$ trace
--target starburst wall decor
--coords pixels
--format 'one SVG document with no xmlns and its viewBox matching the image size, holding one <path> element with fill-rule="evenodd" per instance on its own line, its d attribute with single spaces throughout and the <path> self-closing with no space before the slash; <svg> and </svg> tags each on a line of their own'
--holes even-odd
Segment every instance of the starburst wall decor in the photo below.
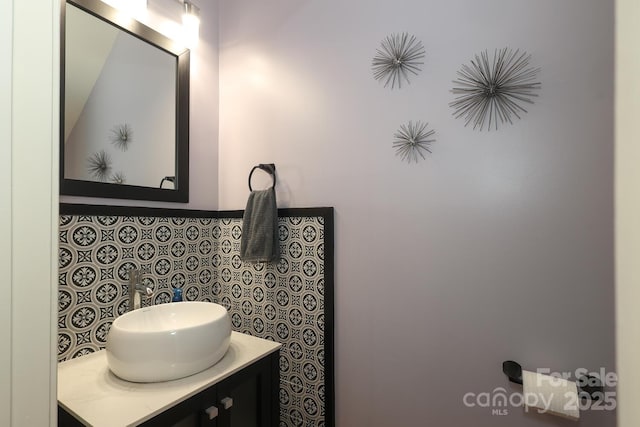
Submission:
<svg viewBox="0 0 640 427">
<path fill-rule="evenodd" d="M 87 159 L 87 168 L 90 175 L 97 180 L 101 182 L 105 182 L 109 176 L 112 168 L 112 162 L 111 158 L 104 150 L 100 150 Z"/>
<path fill-rule="evenodd" d="M 415 123 L 410 121 L 405 125 L 401 125 L 399 130 L 394 135 L 393 148 L 396 148 L 396 155 L 401 157 L 401 161 L 414 162 L 418 163 L 419 157 L 426 160 L 425 153 L 431 153 L 430 146 L 436 139 L 430 139 L 436 132 L 428 128 L 428 123 L 423 123 L 419 121 Z"/>
<path fill-rule="evenodd" d="M 419 66 L 425 63 L 420 61 L 425 57 L 425 50 L 421 42 L 414 36 L 407 33 L 393 34 L 385 38 L 381 43 L 380 48 L 376 50 L 376 54 L 372 62 L 373 75 L 375 79 L 384 83 L 384 88 L 390 85 L 393 90 L 396 86 L 400 89 L 403 80 L 410 84 L 410 74 L 417 75 L 421 69 Z"/>
<path fill-rule="evenodd" d="M 114 126 L 110 132 L 109 138 L 111 143 L 123 151 L 125 151 L 129 148 L 129 144 L 132 142 L 133 136 L 133 131 L 131 127 L 127 122 L 123 124 Z"/>
<path fill-rule="evenodd" d="M 123 172 L 118 172 L 114 174 L 113 174 L 110 179 L 110 182 L 114 184 L 125 184 L 126 182 L 126 177 Z"/>
<path fill-rule="evenodd" d="M 452 93 L 458 96 L 449 104 L 454 110 L 453 114 L 455 118 L 463 118 L 466 126 L 473 123 L 473 129 L 498 129 L 498 124 L 512 124 L 515 118 L 520 119 L 523 114 L 527 112 L 523 105 L 533 104 L 532 98 L 538 96 L 536 92 L 541 88 L 541 83 L 534 81 L 541 68 L 534 68 L 530 66 L 531 55 L 521 51 L 504 48 L 495 50 L 492 59 L 486 50 L 473 58 L 470 65 L 463 65 L 458 72 L 458 79 L 453 82 L 456 86 L 452 89 Z"/>
</svg>

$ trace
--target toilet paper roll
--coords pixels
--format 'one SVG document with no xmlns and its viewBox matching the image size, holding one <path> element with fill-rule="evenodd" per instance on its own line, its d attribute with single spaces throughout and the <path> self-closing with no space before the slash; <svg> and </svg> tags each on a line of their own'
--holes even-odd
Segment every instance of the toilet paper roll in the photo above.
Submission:
<svg viewBox="0 0 640 427">
<path fill-rule="evenodd" d="M 541 413 L 546 413 L 577 421 L 580 417 L 578 402 L 578 391 L 576 383 L 567 380 L 533 372 L 523 370 L 522 375 L 524 399 L 526 409 L 532 408 L 536 409 Z"/>
</svg>

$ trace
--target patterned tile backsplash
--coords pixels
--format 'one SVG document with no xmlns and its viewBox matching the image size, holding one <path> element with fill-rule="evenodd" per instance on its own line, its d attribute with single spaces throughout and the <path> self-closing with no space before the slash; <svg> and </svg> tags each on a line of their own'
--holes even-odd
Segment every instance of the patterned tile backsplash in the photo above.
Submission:
<svg viewBox="0 0 640 427">
<path fill-rule="evenodd" d="M 62 361 L 94 352 L 104 348 L 111 322 L 128 308 L 127 286 L 128 270 L 133 267 L 141 269 L 145 280 L 155 291 L 153 304 L 169 303 L 174 288 L 182 288 L 185 300 L 214 301 L 228 308 L 234 330 L 283 343 L 280 355 L 280 377 L 281 426 L 325 426 L 325 216 L 280 216 L 279 223 L 281 260 L 277 263 L 243 263 L 239 257 L 242 218 L 197 218 L 146 216 L 101 216 L 61 215 L 59 234 L 59 277 L 58 360 Z"/>
</svg>

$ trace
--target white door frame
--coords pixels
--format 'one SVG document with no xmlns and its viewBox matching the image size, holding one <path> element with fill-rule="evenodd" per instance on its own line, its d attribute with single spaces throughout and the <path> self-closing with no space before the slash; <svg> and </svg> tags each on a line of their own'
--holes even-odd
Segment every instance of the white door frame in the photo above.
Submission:
<svg viewBox="0 0 640 427">
<path fill-rule="evenodd" d="M 0 241 L 0 279 L 2 283 L 0 298 L 0 340 L 9 344 L 0 347 L 0 425 L 16 427 L 29 426 L 55 426 L 57 422 L 56 387 L 57 307 L 58 197 L 59 56 L 59 0 L 0 0 L 0 86 L 3 95 L 0 99 L 0 226 L 3 235 Z"/>
<path fill-rule="evenodd" d="M 12 60 L 12 0 L 0 0 L 0 95 L 0 150 L 0 284 L 0 343 L 11 343 L 11 207 L 11 144 L 4 141 L 11 141 L 11 124 Z M 5 344 L 0 346 L 0 425 L 10 426 L 11 406 L 11 346 Z"/>
<path fill-rule="evenodd" d="M 617 0 L 616 5 L 616 147 L 615 162 L 616 184 L 616 304 L 617 368 L 619 376 L 618 393 L 618 427 L 635 427 L 640 419 L 640 407 L 638 403 L 640 392 L 638 385 L 640 380 L 640 313 L 638 307 L 640 303 L 640 124 L 640 51 L 638 47 L 640 39 L 640 3 L 636 0 Z"/>
</svg>

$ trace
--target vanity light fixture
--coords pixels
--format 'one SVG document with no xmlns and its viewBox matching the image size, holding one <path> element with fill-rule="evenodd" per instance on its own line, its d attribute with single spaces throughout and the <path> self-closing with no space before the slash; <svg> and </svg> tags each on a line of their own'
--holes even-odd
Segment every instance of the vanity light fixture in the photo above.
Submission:
<svg viewBox="0 0 640 427">
<path fill-rule="evenodd" d="M 185 45 L 190 48 L 194 48 L 198 43 L 199 37 L 200 15 L 200 9 L 188 0 L 183 0 L 183 14 L 182 19 Z"/>
<path fill-rule="evenodd" d="M 116 9 L 131 17 L 138 19 L 142 19 L 145 17 L 147 10 L 147 0 L 101 0 Z"/>
</svg>

